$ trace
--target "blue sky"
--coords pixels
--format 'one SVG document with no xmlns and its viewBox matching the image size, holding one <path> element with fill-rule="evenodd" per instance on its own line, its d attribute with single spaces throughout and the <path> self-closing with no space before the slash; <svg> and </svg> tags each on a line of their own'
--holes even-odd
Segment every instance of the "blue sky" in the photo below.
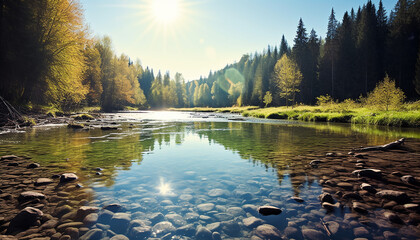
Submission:
<svg viewBox="0 0 420 240">
<path fill-rule="evenodd" d="M 302 18 L 308 33 L 313 27 L 318 35 L 324 38 L 326 33 L 328 19 L 332 6 L 336 13 L 336 18 L 340 21 L 345 11 L 349 11 L 365 4 L 367 0 L 157 0 L 161 1 L 177 1 L 177 17 L 164 23 L 160 20 L 162 11 L 169 11 L 163 8 L 158 15 L 152 10 L 153 0 L 81 0 L 81 5 L 84 10 L 85 20 L 93 37 L 107 35 L 111 37 L 116 54 L 124 53 L 134 60 L 139 58 L 143 67 L 150 66 L 156 73 L 159 69 L 163 72 L 169 71 L 172 77 L 177 72 L 182 73 L 187 81 L 197 79 L 201 76 L 207 76 L 210 70 L 217 70 L 222 68 L 227 64 L 239 60 L 242 55 L 247 53 L 260 52 L 269 45 L 274 46 L 279 44 L 283 33 L 292 46 L 299 18 Z M 388 15 L 398 0 L 383 0 Z M 377 6 L 380 0 L 371 1 Z"/>
</svg>

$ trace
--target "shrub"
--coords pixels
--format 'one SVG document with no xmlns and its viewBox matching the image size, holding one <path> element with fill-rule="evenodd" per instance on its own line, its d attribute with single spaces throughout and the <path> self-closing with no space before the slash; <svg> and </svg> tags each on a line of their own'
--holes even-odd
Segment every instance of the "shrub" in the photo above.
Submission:
<svg viewBox="0 0 420 240">
<path fill-rule="evenodd" d="M 378 83 L 374 90 L 368 94 L 367 101 L 368 106 L 375 108 L 384 110 L 388 111 L 391 108 L 397 109 L 400 108 L 405 98 L 404 92 L 400 89 L 395 86 L 395 81 L 391 80 L 387 74 L 382 82 Z"/>
</svg>

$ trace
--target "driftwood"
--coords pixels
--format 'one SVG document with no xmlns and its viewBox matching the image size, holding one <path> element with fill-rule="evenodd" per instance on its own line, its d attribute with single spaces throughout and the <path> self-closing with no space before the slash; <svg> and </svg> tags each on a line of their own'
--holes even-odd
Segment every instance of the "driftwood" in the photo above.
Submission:
<svg viewBox="0 0 420 240">
<path fill-rule="evenodd" d="M 327 223 L 324 222 L 322 218 L 320 218 L 321 224 L 323 225 L 324 229 L 327 233 L 327 234 L 330 238 L 332 235 L 332 234 L 329 228 Z"/>
<path fill-rule="evenodd" d="M 16 129 L 17 128 L 20 128 L 19 123 L 20 122 L 24 122 L 24 119 L 20 113 L 6 100 L 2 97 L 0 95 L 0 122 L 4 123 L 0 125 L 14 125 Z"/>
<path fill-rule="evenodd" d="M 369 147 L 360 148 L 356 149 L 353 149 L 353 151 L 361 152 L 366 151 L 371 151 L 380 150 L 382 151 L 392 149 L 397 149 L 399 148 L 404 144 L 405 138 L 402 138 L 398 140 L 384 145 Z"/>
</svg>

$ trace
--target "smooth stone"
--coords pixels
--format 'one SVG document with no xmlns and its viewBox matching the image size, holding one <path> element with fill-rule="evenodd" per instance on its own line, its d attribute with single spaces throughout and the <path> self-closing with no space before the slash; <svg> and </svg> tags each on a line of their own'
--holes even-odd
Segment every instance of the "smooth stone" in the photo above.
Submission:
<svg viewBox="0 0 420 240">
<path fill-rule="evenodd" d="M 59 217 L 61 217 L 66 214 L 72 211 L 74 209 L 70 206 L 68 205 L 64 205 L 62 206 L 56 207 L 54 210 L 53 215 Z"/>
<path fill-rule="evenodd" d="M 90 230 L 81 237 L 80 240 L 98 240 L 102 239 L 103 230 L 96 228 Z"/>
<path fill-rule="evenodd" d="M 268 239 L 272 240 L 277 239 L 281 239 L 281 232 L 275 227 L 271 225 L 267 224 L 265 224 L 258 226 L 254 231 L 255 235 L 262 239 Z"/>
<path fill-rule="evenodd" d="M 206 228 L 204 227 L 198 227 L 195 234 L 196 239 L 201 240 L 212 240 L 212 232 Z"/>
<path fill-rule="evenodd" d="M 245 227 L 252 228 L 254 228 L 265 223 L 265 221 L 259 218 L 253 217 L 254 216 L 246 218 L 245 218 L 242 220 Z"/>
<path fill-rule="evenodd" d="M 35 186 L 47 185 L 53 183 L 54 181 L 52 179 L 48 178 L 38 178 L 35 183 Z"/>
<path fill-rule="evenodd" d="M 294 202 L 302 203 L 305 201 L 303 199 L 299 197 L 294 196 L 289 199 L 296 201 Z"/>
<path fill-rule="evenodd" d="M 396 214 L 392 212 L 387 211 L 389 212 L 384 212 L 384 214 L 385 218 L 389 220 L 391 222 L 399 224 L 403 224 L 404 223 L 402 219 Z"/>
<path fill-rule="evenodd" d="M 126 233 L 131 220 L 131 215 L 127 213 L 115 213 L 111 219 L 110 224 L 112 232 L 113 231 L 118 234 L 122 234 Z"/>
<path fill-rule="evenodd" d="M 332 234 L 337 234 L 338 231 L 340 227 L 340 224 L 336 222 L 332 221 L 328 221 L 327 223 L 326 221 L 326 226 L 327 224 L 328 228 Z"/>
<path fill-rule="evenodd" d="M 131 240 L 129 238 L 124 235 L 118 234 L 120 235 L 116 235 L 110 238 L 110 240 Z"/>
<path fill-rule="evenodd" d="M 418 184 L 418 181 L 411 175 L 405 175 L 400 178 L 402 182 L 409 184 L 413 184 L 414 185 Z"/>
<path fill-rule="evenodd" d="M 163 220 L 164 219 L 164 215 L 163 214 L 159 212 L 160 213 L 154 213 L 150 216 L 149 220 L 154 224 Z"/>
<path fill-rule="evenodd" d="M 212 235 L 212 240 L 222 240 L 221 234 L 218 232 L 213 232 Z"/>
<path fill-rule="evenodd" d="M 231 207 L 229 208 L 225 211 L 229 214 L 234 215 L 232 216 L 237 217 L 245 215 L 245 211 L 242 208 L 238 207 Z"/>
<path fill-rule="evenodd" d="M 361 189 L 372 193 L 376 193 L 376 189 L 371 185 L 367 183 L 362 183 L 360 187 Z"/>
<path fill-rule="evenodd" d="M 165 218 L 172 223 L 175 227 L 179 227 L 185 225 L 186 225 L 186 221 L 183 219 L 181 215 L 173 213 L 165 215 Z"/>
<path fill-rule="evenodd" d="M 98 214 L 96 213 L 91 213 L 87 215 L 83 220 L 84 225 L 88 227 L 90 227 L 94 225 L 98 220 Z"/>
<path fill-rule="evenodd" d="M 40 228 L 41 230 L 54 228 L 58 225 L 58 221 L 54 219 L 51 219 L 42 224 Z"/>
<path fill-rule="evenodd" d="M 60 225 L 55 229 L 58 231 L 60 231 L 65 230 L 65 229 L 70 227 L 79 228 L 83 226 L 83 223 L 81 222 L 67 222 L 69 223 L 65 223 Z"/>
<path fill-rule="evenodd" d="M 201 212 L 208 212 L 214 209 L 215 205 L 216 204 L 210 203 L 205 203 L 197 205 L 197 209 Z"/>
<path fill-rule="evenodd" d="M 352 190 L 353 188 L 353 184 L 346 182 L 340 182 L 336 184 L 338 185 L 336 186 L 343 188 L 343 189 Z"/>
<path fill-rule="evenodd" d="M 204 215 L 201 215 L 200 214 L 199 219 L 205 222 L 207 222 L 211 220 L 212 220 L 212 218 L 208 216 Z"/>
<path fill-rule="evenodd" d="M 193 199 L 193 196 L 189 194 L 181 194 L 179 197 L 180 200 L 189 202 L 190 201 Z"/>
<path fill-rule="evenodd" d="M 302 235 L 303 235 L 305 239 L 312 240 L 326 239 L 326 236 L 320 231 L 319 231 L 312 229 L 303 229 L 302 231 Z"/>
<path fill-rule="evenodd" d="M 102 210 L 98 215 L 98 222 L 104 224 L 108 224 L 111 220 L 114 214 L 114 213 L 108 210 Z"/>
<path fill-rule="evenodd" d="M 240 226 L 236 221 L 232 220 L 228 221 L 225 221 L 221 222 L 222 229 L 224 233 L 228 235 L 233 237 L 237 237 L 240 236 L 241 227 Z"/>
<path fill-rule="evenodd" d="M 369 231 L 364 227 L 358 227 L 353 229 L 353 234 L 354 232 L 355 237 L 365 237 L 369 236 Z"/>
<path fill-rule="evenodd" d="M 178 235 L 184 236 L 189 235 L 194 235 L 196 232 L 196 228 L 195 230 L 194 224 L 189 224 L 185 225 L 176 229 L 175 234 Z"/>
<path fill-rule="evenodd" d="M 382 176 L 382 174 L 381 170 L 375 169 L 359 169 L 361 170 L 356 170 L 351 173 L 359 177 L 379 178 L 383 177 Z"/>
<path fill-rule="evenodd" d="M 139 227 L 134 227 L 130 230 L 130 234 L 129 232 L 130 239 L 136 240 L 140 240 L 147 239 L 151 234 L 152 233 L 151 228 L 150 226 L 137 226 Z"/>
<path fill-rule="evenodd" d="M 407 194 L 403 192 L 399 191 L 389 190 L 383 190 L 376 193 L 376 196 L 379 197 L 395 201 L 399 203 L 404 203 L 409 201 L 409 198 Z"/>
<path fill-rule="evenodd" d="M 390 231 L 384 231 L 383 233 L 383 237 L 384 236 L 386 240 L 399 240 L 400 238 L 401 237 L 396 234 Z"/>
<path fill-rule="evenodd" d="M 12 160 L 18 158 L 18 156 L 14 155 L 3 155 L 5 156 L 1 156 L 0 159 L 1 160 Z"/>
<path fill-rule="evenodd" d="M 77 180 L 78 178 L 78 176 L 76 174 L 72 173 L 65 173 L 61 175 L 60 178 L 60 182 L 63 183 Z"/>
<path fill-rule="evenodd" d="M 23 230 L 35 225 L 36 225 L 37 221 L 43 216 L 43 212 L 41 210 L 31 207 L 27 207 L 23 209 L 11 220 L 7 230 L 6 234 L 10 234 L 16 231 L 16 230 L 23 229 Z"/>
<path fill-rule="evenodd" d="M 320 160 L 312 160 L 309 164 L 309 165 L 314 166 L 319 164 L 323 162 Z"/>
<path fill-rule="evenodd" d="M 40 166 L 40 164 L 36 163 L 31 163 L 26 167 L 30 169 L 35 168 L 39 168 Z"/>
<path fill-rule="evenodd" d="M 359 213 L 363 214 L 367 214 L 368 212 L 369 206 L 365 204 L 358 202 L 353 202 L 353 205 L 352 206 L 353 210 Z"/>
<path fill-rule="evenodd" d="M 78 228 L 70 227 L 65 229 L 64 234 L 68 235 L 72 238 L 70 239 L 78 239 L 79 237 L 79 232 Z"/>
<path fill-rule="evenodd" d="M 100 210 L 99 209 L 98 207 L 90 206 L 82 206 L 77 210 L 76 219 L 77 220 L 81 221 L 82 220 L 88 215 L 92 213 L 96 213 Z"/>
<path fill-rule="evenodd" d="M 282 210 L 276 207 L 272 206 L 262 206 L 258 208 L 258 212 L 262 215 L 264 216 L 271 215 L 279 215 L 282 211 Z"/>
<path fill-rule="evenodd" d="M 216 222 L 208 224 L 206 226 L 207 230 L 208 229 L 213 232 L 213 231 L 217 230 L 221 227 L 221 223 L 219 222 Z"/>
<path fill-rule="evenodd" d="M 20 164 L 16 162 L 10 162 L 12 163 L 8 163 L 7 166 L 17 166 Z"/>
<path fill-rule="evenodd" d="M 408 204 L 404 204 L 404 208 L 410 211 L 418 211 L 420 208 L 419 209 L 419 204 L 410 203 Z"/>
<path fill-rule="evenodd" d="M 321 203 L 326 202 L 334 204 L 335 202 L 331 194 L 329 193 L 323 193 L 318 196 L 320 197 L 318 197 L 321 202 Z"/>
<path fill-rule="evenodd" d="M 109 204 L 103 207 L 103 209 L 108 210 L 115 213 L 119 212 L 123 210 L 123 208 L 120 204 L 116 203 L 111 203 L 113 204 Z"/>
<path fill-rule="evenodd" d="M 18 200 L 20 202 L 24 202 L 35 199 L 44 199 L 47 197 L 43 194 L 38 192 L 32 191 L 27 191 L 23 192 L 19 195 Z"/>
<path fill-rule="evenodd" d="M 230 195 L 230 192 L 226 190 L 220 189 L 213 189 L 209 191 L 208 194 L 211 197 L 224 197 Z"/>
<path fill-rule="evenodd" d="M 351 199 L 362 200 L 362 197 L 358 194 L 354 192 L 350 192 L 352 193 L 347 193 L 342 196 L 343 199 Z"/>
<path fill-rule="evenodd" d="M 171 222 L 167 221 L 163 221 L 154 225 L 152 229 L 153 233 L 154 233 L 159 236 L 162 236 L 168 233 L 174 232 L 176 229 Z"/>
<path fill-rule="evenodd" d="M 288 239 L 298 239 L 302 238 L 301 234 L 298 229 L 294 227 L 289 226 L 284 229 L 284 233 Z"/>
<path fill-rule="evenodd" d="M 387 209 L 391 209 L 396 206 L 398 205 L 398 203 L 394 201 L 390 201 L 388 202 L 384 204 L 383 203 L 383 208 Z"/>
</svg>

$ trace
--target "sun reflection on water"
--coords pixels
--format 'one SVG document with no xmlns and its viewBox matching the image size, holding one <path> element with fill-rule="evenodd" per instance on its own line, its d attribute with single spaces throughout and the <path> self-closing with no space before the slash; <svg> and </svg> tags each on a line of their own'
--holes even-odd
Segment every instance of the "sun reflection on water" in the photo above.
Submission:
<svg viewBox="0 0 420 240">
<path fill-rule="evenodd" d="M 170 185 L 170 183 L 166 182 L 165 184 L 165 181 L 162 177 L 160 180 L 160 185 L 156 188 L 159 190 L 159 194 L 164 195 L 169 195 L 173 194 L 172 189 Z"/>
</svg>

